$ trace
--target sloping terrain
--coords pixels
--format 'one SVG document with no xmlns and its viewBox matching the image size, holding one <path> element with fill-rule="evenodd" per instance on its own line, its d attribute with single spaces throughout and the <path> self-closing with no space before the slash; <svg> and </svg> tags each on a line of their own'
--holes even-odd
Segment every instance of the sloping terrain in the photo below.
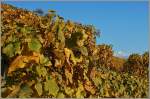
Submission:
<svg viewBox="0 0 150 99">
<path fill-rule="evenodd" d="M 119 59 L 113 56 L 112 46 L 108 45 L 96 45 L 96 35 L 98 32 L 93 26 L 89 25 L 84 25 L 70 21 L 66 21 L 61 17 L 57 15 L 55 11 L 51 10 L 45 15 L 41 15 L 37 13 L 14 7 L 6 4 L 2 4 L 2 28 L 1 40 L 2 58 L 2 76 L 3 74 L 2 83 L 2 97 L 9 98 L 11 97 L 16 98 L 23 98 L 32 97 L 36 98 L 40 97 L 45 98 L 62 98 L 66 97 L 81 98 L 85 97 L 86 98 L 93 97 L 91 98 L 106 97 L 148 97 L 148 90 L 149 86 L 148 79 L 148 71 L 146 71 L 145 75 L 141 77 L 136 75 L 133 75 L 127 71 L 123 72 L 118 71 L 113 69 L 115 67 L 119 68 L 123 65 L 124 61 L 123 59 Z M 149 59 L 147 55 L 145 59 L 145 60 Z M 147 66 L 149 64 L 145 64 L 145 68 Z"/>
</svg>

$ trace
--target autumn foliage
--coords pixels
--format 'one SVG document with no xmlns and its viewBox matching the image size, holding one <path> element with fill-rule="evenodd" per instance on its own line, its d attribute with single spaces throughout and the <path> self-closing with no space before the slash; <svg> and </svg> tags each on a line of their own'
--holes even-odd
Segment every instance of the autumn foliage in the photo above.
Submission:
<svg viewBox="0 0 150 99">
<path fill-rule="evenodd" d="M 136 70 L 136 68 L 142 68 L 141 65 L 145 67 L 148 71 L 148 60 L 149 58 L 148 53 L 143 54 L 143 56 L 135 55 L 130 56 L 127 60 L 127 66 L 123 65 L 126 71 L 121 72 L 117 70 L 115 66 L 113 53 L 112 46 L 104 44 L 102 45 L 96 45 L 96 37 L 99 32 L 91 25 L 85 25 L 67 20 L 66 22 L 61 16 L 57 15 L 55 11 L 51 10 L 45 15 L 42 15 L 42 11 L 28 11 L 24 9 L 20 9 L 6 4 L 2 4 L 2 28 L 1 40 L 2 58 L 2 86 L 2 97 L 25 98 L 30 97 L 39 98 L 37 97 L 46 98 L 84 98 L 113 97 L 148 97 L 148 76 L 143 75 L 142 77 L 137 76 L 132 74 L 128 71 Z"/>
</svg>

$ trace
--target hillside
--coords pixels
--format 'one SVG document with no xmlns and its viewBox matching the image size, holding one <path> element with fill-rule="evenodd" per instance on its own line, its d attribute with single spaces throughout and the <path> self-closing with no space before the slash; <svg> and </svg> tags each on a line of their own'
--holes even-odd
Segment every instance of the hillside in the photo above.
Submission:
<svg viewBox="0 0 150 99">
<path fill-rule="evenodd" d="M 123 70 L 123 66 L 127 59 L 120 57 L 118 57 L 114 56 L 112 60 L 114 64 L 116 70 L 120 71 Z"/>
<path fill-rule="evenodd" d="M 147 98 L 148 96 L 149 81 L 148 76 L 149 54 L 147 52 L 142 55 L 134 54 L 130 55 L 128 59 L 119 58 L 114 56 L 112 46 L 106 44 L 96 45 L 96 37 L 99 32 L 94 26 L 90 25 L 83 25 L 83 24 L 74 22 L 70 20 L 65 21 L 61 16 L 57 15 L 55 11 L 51 10 L 45 15 L 41 15 L 38 11 L 34 12 L 19 8 L 14 7 L 6 4 L 2 4 L 2 28 L 1 40 L 2 58 L 2 75 L 1 92 L 3 98 L 100 98 L 98 97 L 107 98 L 112 98 L 116 97 L 121 98 Z"/>
</svg>

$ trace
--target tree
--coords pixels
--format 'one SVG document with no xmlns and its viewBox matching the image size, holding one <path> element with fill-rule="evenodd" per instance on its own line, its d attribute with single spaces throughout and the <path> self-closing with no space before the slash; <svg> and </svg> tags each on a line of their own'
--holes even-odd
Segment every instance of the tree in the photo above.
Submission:
<svg viewBox="0 0 150 99">
<path fill-rule="evenodd" d="M 149 65 L 149 52 L 148 51 L 146 52 L 142 55 L 143 63 L 143 65 L 144 67 L 148 67 Z"/>
</svg>

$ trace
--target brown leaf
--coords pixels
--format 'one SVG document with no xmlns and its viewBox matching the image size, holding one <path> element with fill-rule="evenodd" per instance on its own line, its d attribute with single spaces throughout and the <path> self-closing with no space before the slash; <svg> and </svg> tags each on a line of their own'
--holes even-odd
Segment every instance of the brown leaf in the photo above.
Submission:
<svg viewBox="0 0 150 99">
<path fill-rule="evenodd" d="M 73 75 L 73 70 L 69 71 L 68 69 L 65 69 L 65 73 L 66 77 L 69 81 L 71 83 L 73 83 L 72 79 Z"/>
<path fill-rule="evenodd" d="M 90 78 L 95 78 L 97 71 L 96 72 L 96 67 L 93 67 L 90 74 Z"/>
<path fill-rule="evenodd" d="M 85 90 L 89 91 L 91 94 L 95 94 L 96 90 L 95 88 L 90 81 L 86 81 L 84 85 Z"/>
<path fill-rule="evenodd" d="M 9 74 L 14 71 L 18 68 L 25 68 L 26 64 L 27 63 L 31 61 L 36 61 L 34 62 L 39 63 L 40 57 L 39 55 L 41 55 L 36 53 L 34 54 L 32 55 L 34 56 L 23 56 L 21 55 L 16 58 L 15 59 L 10 65 L 8 69 L 8 74 Z"/>
<path fill-rule="evenodd" d="M 13 90 L 7 97 L 7 98 L 11 98 L 16 96 L 20 89 L 20 85 L 22 85 L 20 84 L 16 86 L 14 86 Z"/>
</svg>

